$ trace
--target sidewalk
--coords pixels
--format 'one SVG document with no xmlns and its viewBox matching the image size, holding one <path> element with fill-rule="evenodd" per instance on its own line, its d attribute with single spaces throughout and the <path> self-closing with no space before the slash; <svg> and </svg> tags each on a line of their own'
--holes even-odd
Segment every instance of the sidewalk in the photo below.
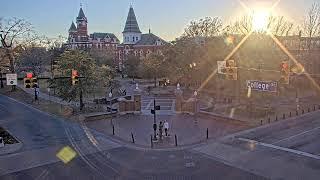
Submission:
<svg viewBox="0 0 320 180">
<path fill-rule="evenodd" d="M 175 135 L 177 135 L 177 140 L 178 146 L 191 145 L 207 141 L 206 140 L 206 132 L 208 127 L 209 138 L 214 139 L 232 133 L 249 128 L 250 127 L 240 123 L 232 123 L 228 121 L 220 120 L 217 118 L 206 118 L 199 116 L 198 117 L 183 114 L 181 115 L 157 115 L 156 121 L 158 126 L 160 121 L 164 122 L 166 119 L 169 123 L 169 131 L 170 137 L 164 137 L 163 142 L 154 143 L 154 148 L 171 148 L 175 147 Z M 131 132 L 133 135 L 136 143 L 134 144 L 150 148 L 151 144 L 151 135 L 153 135 L 153 116 L 147 115 L 127 115 L 114 118 L 110 119 L 95 121 L 91 121 L 85 123 L 88 128 L 94 129 L 104 134 L 111 135 L 112 137 L 112 122 L 115 128 L 115 137 L 119 138 L 129 143 L 132 142 Z"/>
</svg>

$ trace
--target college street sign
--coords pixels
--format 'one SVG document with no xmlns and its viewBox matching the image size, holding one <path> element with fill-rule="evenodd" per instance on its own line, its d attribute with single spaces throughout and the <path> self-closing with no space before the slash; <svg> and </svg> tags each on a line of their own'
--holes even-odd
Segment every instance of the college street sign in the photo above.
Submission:
<svg viewBox="0 0 320 180">
<path fill-rule="evenodd" d="M 265 81 L 251 80 L 247 80 L 246 83 L 247 88 L 251 88 L 251 90 L 267 92 L 277 92 L 278 83 L 275 81 Z"/>
</svg>

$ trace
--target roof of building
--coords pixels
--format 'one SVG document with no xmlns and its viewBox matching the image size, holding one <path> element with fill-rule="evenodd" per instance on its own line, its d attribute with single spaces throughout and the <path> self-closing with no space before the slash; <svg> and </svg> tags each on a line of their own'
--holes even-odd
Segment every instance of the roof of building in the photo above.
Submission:
<svg viewBox="0 0 320 180">
<path fill-rule="evenodd" d="M 82 8 L 82 6 L 79 11 L 79 13 L 77 19 L 81 19 L 86 18 L 86 17 Z"/>
<path fill-rule="evenodd" d="M 73 21 L 72 22 L 72 23 L 69 29 L 69 32 L 73 31 L 77 31 L 77 29 Z"/>
<path fill-rule="evenodd" d="M 107 38 L 115 39 L 115 40 L 119 41 L 117 37 L 112 33 L 106 33 L 96 32 L 92 34 L 90 34 L 90 38 L 95 39 L 93 40 L 97 40 L 98 38 L 102 39 Z"/>
<path fill-rule="evenodd" d="M 141 36 L 141 40 L 136 43 L 135 45 L 156 45 L 156 42 L 159 41 L 163 44 L 167 44 L 168 43 L 159 37 L 151 33 L 147 33 L 149 34 L 142 34 Z"/>
<path fill-rule="evenodd" d="M 134 11 L 133 7 L 130 7 L 128 15 L 125 26 L 123 33 L 132 32 L 137 33 L 141 33 L 141 32 L 138 25 L 136 17 Z"/>
</svg>

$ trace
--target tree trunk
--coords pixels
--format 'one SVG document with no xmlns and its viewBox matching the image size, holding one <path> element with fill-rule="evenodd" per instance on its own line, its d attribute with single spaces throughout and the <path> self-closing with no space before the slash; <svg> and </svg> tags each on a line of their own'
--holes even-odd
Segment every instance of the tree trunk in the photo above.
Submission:
<svg viewBox="0 0 320 180">
<path fill-rule="evenodd" d="M 9 69 L 11 73 L 15 73 L 14 58 L 11 51 L 10 51 L 9 47 L 5 47 L 7 56 L 9 58 L 9 62 L 10 64 Z M 12 86 L 12 91 L 15 91 L 16 90 L 16 86 L 14 86 L 16 85 Z"/>
</svg>

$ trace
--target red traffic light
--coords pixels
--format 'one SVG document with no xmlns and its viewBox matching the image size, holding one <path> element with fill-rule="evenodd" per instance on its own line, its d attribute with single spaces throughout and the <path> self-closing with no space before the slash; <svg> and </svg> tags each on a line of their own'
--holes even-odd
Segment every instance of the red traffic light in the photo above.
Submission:
<svg viewBox="0 0 320 180">
<path fill-rule="evenodd" d="M 27 73 L 26 76 L 28 78 L 32 78 L 33 77 L 33 73 Z"/>
<path fill-rule="evenodd" d="M 281 63 L 281 67 L 283 70 L 287 70 L 289 68 L 289 64 L 287 62 L 283 62 Z"/>
<path fill-rule="evenodd" d="M 76 70 L 72 70 L 72 75 L 73 77 L 78 76 L 78 71 Z"/>
</svg>

